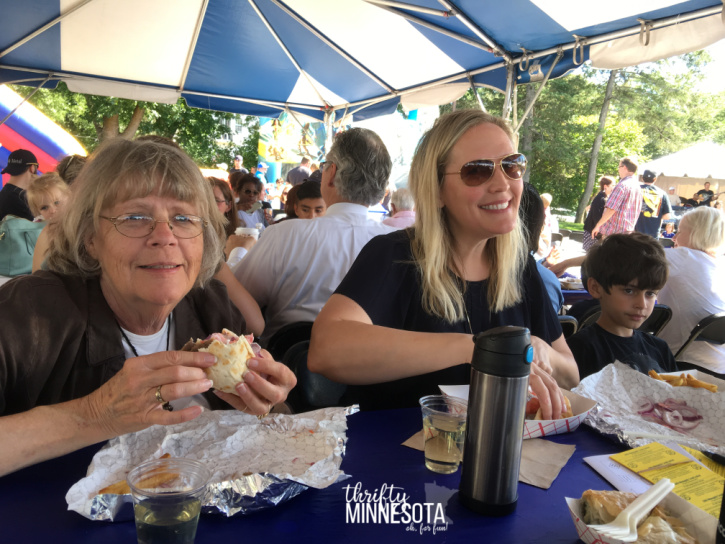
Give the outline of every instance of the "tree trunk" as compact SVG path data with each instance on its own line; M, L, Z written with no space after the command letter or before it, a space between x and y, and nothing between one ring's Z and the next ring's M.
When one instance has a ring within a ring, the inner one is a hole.
M578 207L575 222L582 222L585 209L589 202L593 191L597 170L599 150L600 150L613 91L616 77L618 70L612 70L606 88L604 101L600 112L599 125L592 148L586 186L584 193L581 198Z
M138 129L140 125L143 120L145 113L145 109L137 103L136 105L130 121L125 130L121 133L121 137L128 139L132 139Z
M145 114L145 109L137 103L129 123L123 131L120 130L119 115L117 114L103 118L103 124L99 136L101 142L114 138L119 137L126 139L132 139L139 127Z
M533 107L523 123L521 133L522 131L520 142L520 150L526 157L532 157L533 139L533 119L535 112ZM525 86L526 91L525 102L525 107L524 111L528 111L528 108L533 101L536 94L536 90L531 83ZM529 180L531 169L527 168L523 178L524 182L529 182Z

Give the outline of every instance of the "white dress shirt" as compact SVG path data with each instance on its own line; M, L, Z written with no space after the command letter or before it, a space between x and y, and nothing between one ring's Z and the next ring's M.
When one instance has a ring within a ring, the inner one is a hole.
M313 321L346 274L364 245L375 236L389 233L397 230L368 218L368 210L365 206L349 203L337 203L328 208L324 216L313 219L295 219L282 222L269 228L243 259L233 269L236 277L265 311L265 327L261 342L264 346L274 333L286 324L299 321Z
M673 313L672 319L658 336L666 341L674 354L685 343L695 325L702 319L711 314L725 311L725 257L714 258L704 252L688 248L681 247L664 250L669 264L669 277L666 284L658 294L657 301L670 307ZM720 346L701 341L695 341L687 348L679 360L698 365L721 374L725 372L725 345Z

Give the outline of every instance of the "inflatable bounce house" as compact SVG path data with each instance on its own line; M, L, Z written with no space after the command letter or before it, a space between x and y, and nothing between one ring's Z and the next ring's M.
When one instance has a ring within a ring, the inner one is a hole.
M52 171L60 160L67 155L75 154L86 155L86 151L71 135L52 121L31 104L27 102L23 103L23 98L4 85L0 85L0 133L0 170L6 166L9 154L16 149L26 149L34 153L39 163L39 171L43 173ZM2 176L4 182L7 175Z

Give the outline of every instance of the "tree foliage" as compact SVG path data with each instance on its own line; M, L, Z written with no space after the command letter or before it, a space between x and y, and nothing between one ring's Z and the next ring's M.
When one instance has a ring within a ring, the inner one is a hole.
M200 166L212 167L221 162L230 164L233 156L238 153L242 154L247 165L257 162L258 119L253 117L240 118L250 132L250 136L241 147L221 140L222 136L230 132L225 122L235 116L227 113L191 108L181 99L175 104L150 103L109 97L72 93L62 81L55 90L40 89L30 100L42 112L73 135L90 153L105 139L111 137L131 138L146 134L154 134L174 139ZM14 87L19 94L28 95L32 89L25 87Z

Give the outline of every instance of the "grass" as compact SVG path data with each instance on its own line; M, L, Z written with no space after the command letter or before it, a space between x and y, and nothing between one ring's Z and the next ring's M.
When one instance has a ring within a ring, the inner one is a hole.
M583 223L575 223L571 222L559 221L559 228L562 229L567 229L573 231L583 231Z

